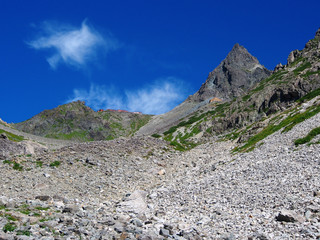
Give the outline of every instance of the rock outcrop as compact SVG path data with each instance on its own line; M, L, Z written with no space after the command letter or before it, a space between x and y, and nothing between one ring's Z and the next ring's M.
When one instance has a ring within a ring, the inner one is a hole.
M242 46L236 43L230 52L225 59L221 62L217 68L210 72L208 77L205 83L201 87L198 92L193 95L193 100L198 101L203 101L213 97L217 97L223 99L221 100L227 101L240 96L244 94L253 86L258 82L264 79L270 75L272 71L270 71L260 64L258 60L254 57Z
M6 138L0 138L0 159L5 159L13 155L18 155L33 154L45 151L47 150L47 148L37 143L27 140L26 140L19 142L13 142Z

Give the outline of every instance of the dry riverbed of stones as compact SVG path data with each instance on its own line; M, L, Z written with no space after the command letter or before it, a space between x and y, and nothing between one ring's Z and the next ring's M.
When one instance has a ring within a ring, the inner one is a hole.
M231 154L236 143L214 141L201 145L187 152L178 152L162 140L146 137L76 144L54 150L40 151L30 155L11 155L0 161L1 186L0 191L0 239L191 239L320 239L320 144L294 146L293 140L305 135L312 129L320 125L319 114L298 125L286 133L278 132L263 140L263 144L248 153Z

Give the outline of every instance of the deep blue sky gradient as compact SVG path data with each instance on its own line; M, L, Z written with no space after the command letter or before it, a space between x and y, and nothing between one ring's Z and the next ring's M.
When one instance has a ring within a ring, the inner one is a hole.
M280 62L285 64L288 54L295 49L302 49L307 41L313 37L320 25L320 0L300 1L250 1L158 0L91 1L31 0L2 0L0 4L0 71L1 81L0 108L0 118L8 122L19 122L29 118L45 109L50 109L66 102L71 96L74 89L89 89L91 84L114 87L120 97L127 91L137 91L148 86L158 79L164 79L171 77L178 79L183 89L181 99L184 99L198 90L211 71L224 59L235 43L242 45L266 67L271 70ZM39 25L46 21L52 21L80 28L81 24L85 19L95 30L103 35L111 35L119 42L119 48L98 57L84 68L75 68L61 63L56 69L51 69L46 59L51 51L35 50L26 44L39 36Z

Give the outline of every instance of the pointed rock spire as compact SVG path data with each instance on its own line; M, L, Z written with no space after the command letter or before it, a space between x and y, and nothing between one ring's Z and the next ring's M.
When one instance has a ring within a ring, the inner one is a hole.
M193 99L197 101L202 101L217 97L223 100L229 100L239 96L243 94L256 83L269 76L271 72L261 65L258 60L247 51L247 49L237 43L233 47L225 59L221 62L217 68L212 71L206 81L201 87L198 92L193 95Z

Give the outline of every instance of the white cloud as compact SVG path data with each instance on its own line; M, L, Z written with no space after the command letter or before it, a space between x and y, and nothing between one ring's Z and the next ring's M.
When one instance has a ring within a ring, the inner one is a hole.
M74 89L73 92L73 96L66 101L69 102L76 101L78 100L85 101L87 105L94 109L94 110L105 109L121 109L125 108L124 102L122 97L120 97L120 96L113 87L109 88L107 88L104 86L97 85L93 84L92 83L89 90L81 89Z
M178 104L183 98L183 92L181 87L177 84L173 78L169 78L164 81L154 84L144 89L141 89L135 92L132 91L126 92L128 109L131 111L140 111L145 113L160 114L164 113L170 110Z
M53 49L54 52L52 56L48 57L47 60L51 67L54 69L62 62L68 65L79 67L83 67L90 61L94 59L101 50L105 52L116 49L118 45L117 41L111 36L103 36L88 25L86 21L83 21L80 28L76 28L61 24L44 22L40 35L42 35L35 40L27 43L34 49Z
M67 102L79 100L85 101L87 105L95 110L102 109L121 109L131 111L140 111L146 114L161 114L171 110L185 98L185 94L181 82L174 78L170 77L171 78L162 79L153 84L142 89L126 91L124 94L120 94L113 88L92 84L89 90L81 89L76 89L73 91L73 95Z

